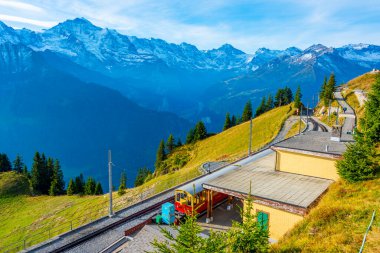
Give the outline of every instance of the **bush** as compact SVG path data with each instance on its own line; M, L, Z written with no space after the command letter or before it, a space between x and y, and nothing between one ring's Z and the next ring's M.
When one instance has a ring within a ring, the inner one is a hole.
M379 170L379 166L375 160L376 154L376 150L372 145L359 141L355 143L348 146L346 151L343 155L343 160L339 160L337 163L338 172L340 176L344 179L349 182L354 182L372 179L374 178Z

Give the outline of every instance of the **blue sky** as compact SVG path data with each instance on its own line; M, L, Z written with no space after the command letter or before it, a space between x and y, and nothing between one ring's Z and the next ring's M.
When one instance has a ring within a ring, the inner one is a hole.
M39 30L50 27L67 19L78 17L84 17L96 25L115 29L124 34L147 38L160 38L175 43L187 42L195 45L201 49L209 49L218 47L223 44L228 43L248 53L253 53L257 48L264 47L275 49L284 49L291 46L296 46L303 49L313 44L320 43L330 46L339 46L351 43L368 43L380 45L380 7L379 0L369 0L365 1L353 0L249 0L207 0L203 1L195 0L95 0L0 0L0 19L7 24L17 28L25 27L35 30Z

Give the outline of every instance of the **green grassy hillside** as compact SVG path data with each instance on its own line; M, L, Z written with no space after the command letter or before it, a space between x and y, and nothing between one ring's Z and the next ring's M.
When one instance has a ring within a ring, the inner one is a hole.
M84 197L74 196L60 196L56 197L42 196L30 197L26 196L10 197L0 199L0 213L4 215L0 219L0 245L4 245L32 236L32 238L27 239L27 245L34 244L47 239L49 234L49 228L54 228L50 232L51 237L70 229L72 220L74 228L107 214L108 196L103 196L88 196ZM116 210L123 208L141 199L200 175L199 166L206 161L233 161L246 155L248 150L249 134L249 122L246 122L223 132L191 145L185 145L177 149L167 158L174 164L179 158L184 157L187 161L186 165L179 170L174 170L170 173L153 179L140 187L128 189L127 194L120 197L114 194ZM274 109L257 117L253 121L252 149L257 150L272 140L279 132L283 123L294 111L290 105Z
M29 195L31 194L31 190L29 182L27 178L23 175L12 171L13 172L6 172L0 173L0 197L12 196L21 195Z
M370 221L373 210L377 210L377 218L376 218L366 243L364 252L380 252L380 219L378 218L380 214L380 179L351 184L340 181L333 184L316 208L312 210L308 216L302 221L272 248L273 252L358 252L365 232Z
M368 92L370 91L373 84L375 83L376 79L376 74L371 73L367 73L351 80L346 84L343 87L343 92L342 92L347 102L354 110L358 118L359 119L363 117L364 115L364 106L360 106L360 104L354 92L355 89L366 91L364 92ZM360 120L358 120L359 129L360 127Z

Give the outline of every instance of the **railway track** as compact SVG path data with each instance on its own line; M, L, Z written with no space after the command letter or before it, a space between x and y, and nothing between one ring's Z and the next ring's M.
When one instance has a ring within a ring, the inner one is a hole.
M56 249L51 251L51 252L56 253L63 252L70 249L75 247L97 236L103 233L124 223L131 221L140 217L147 214L152 213L158 210L161 206L163 204L167 202L173 202L173 197L168 197L170 198L165 199L137 212L130 215L113 223L103 227L97 230L74 241L67 244Z
M318 131L320 128L322 132L328 132L328 129L323 125L317 122L317 121L310 117L309 119L310 123L311 121L313 125L312 131Z

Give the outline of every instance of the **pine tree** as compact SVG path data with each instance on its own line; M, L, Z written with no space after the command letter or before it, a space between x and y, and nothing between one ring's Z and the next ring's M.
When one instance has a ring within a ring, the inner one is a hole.
M301 99L302 97L301 90L300 86L298 86L294 100L294 104L295 108L300 108L301 106Z
M293 100L293 94L290 88L286 86L284 89L284 105L286 105L292 102Z
M86 182L84 191L85 195L94 195L95 193L96 184L95 180L91 177L88 177L87 181Z
M275 96L275 105L276 107L280 107L280 106L284 105L284 90L282 89L278 89Z
M232 126L230 116L230 115L227 111L224 124L223 128L223 132L224 131L228 129Z
M260 115L265 112L266 108L266 98L264 97L263 96L260 104L257 108L256 110L255 117L259 116Z
M24 165L23 160L22 162L22 157L19 155L17 155L13 163L13 170L19 173L23 173L22 172Z
M162 163L166 158L165 147L164 141L162 139L161 141L158 148L156 155L156 159L155 166L156 171L159 171Z
M46 161L44 172L46 183L45 182L46 186L45 187L49 189L49 193L50 191L52 181L53 183L54 177L54 161L53 159L49 157ZM50 196L50 193L49 194Z
M325 95L327 87L327 78L325 75L323 83L321 87L321 89L319 95L319 99L323 101L325 106L329 105L328 104L328 100L326 100Z
M226 252L227 244L225 239L226 235L224 232L217 232L211 231L208 237L206 238L200 235L202 230L201 226L197 222L196 216L192 216L188 215L190 216L186 216L184 222L182 222L180 226L174 226L172 227L176 232L177 237L173 235L173 233L164 227L161 228L161 232L165 237L168 241L158 241L156 238L151 244L156 250L155 252L169 253L180 252L193 252L191 253L200 252L215 252L217 253ZM169 241L170 243L166 242Z
M37 193L43 193L43 185L41 182L43 179L41 171L41 163L42 161L39 152L36 152L34 157L31 171L31 183L33 190Z
M324 98L325 106L327 106L330 99L331 101L334 97L333 93L335 89L336 82L335 80L335 76L333 72L330 76L324 92Z
M377 176L380 171L380 165L378 161L379 156L376 149L380 143L380 75L377 75L376 82L372 87L372 91L369 95L368 100L365 105L365 111L363 119L361 121L362 131L356 131L354 138L356 142L348 146L347 149L343 155L343 159L337 162L338 174L347 181L353 182L371 179Z
M103 190L100 182L97 182L95 189L95 195L102 195L103 194Z
M174 142L174 138L172 134L170 134L166 143L166 147L168 151L168 153L171 153L174 149L175 145Z
M81 172L80 176L79 176L75 178L74 187L74 193L77 194L84 194L84 190L85 184L83 175Z
M232 227L228 233L228 239L230 247L231 252L268 252L269 248L269 237L268 228L263 225L258 224L257 217L253 212L253 199L249 193L248 197L245 202L244 206L241 210L241 215L243 222L239 222L233 221Z
M67 189L67 195L70 196L74 194L75 194L74 183L73 179L70 179Z
M65 185L63 173L58 159L56 159L54 163L53 170L52 182L55 182L54 187L55 188L54 191L56 194L57 195L62 194L64 191ZM50 190L52 187L51 185Z
M237 124L237 120L235 115L232 115L231 120L231 126L236 126Z
M10 171L12 170L12 166L7 155L4 153L5 154L0 153L0 172L5 172Z
M361 125L363 130L364 136L365 141L371 144L375 144L380 142L380 74L377 74L376 81L372 87L371 91L368 96L368 100L365 105L365 113L364 117L361 121Z
M194 142L194 136L195 130L192 128L191 128L188 133L186 139L186 144L189 144Z
M181 147L183 145L181 140L179 137L176 144L176 147Z
M274 108L274 103L273 98L271 94L270 95L269 93L268 98L266 102L266 111L268 111Z
M149 169L144 167L145 168L140 168L138 171L134 184L135 187L142 185L146 180L152 173Z
M126 192L126 183L127 179L125 171L122 171L120 181L120 185L118 191L118 195L120 196L125 194Z
M251 101L248 101L245 106L243 111L242 118L242 122L244 122L249 121L252 117L253 113L252 115L252 106Z
M23 174L28 178L30 178L30 174L29 173L26 165L24 164L22 171Z
M202 140L206 138L207 136L207 130L203 122L201 121L200 121L196 124L194 134L194 141Z

